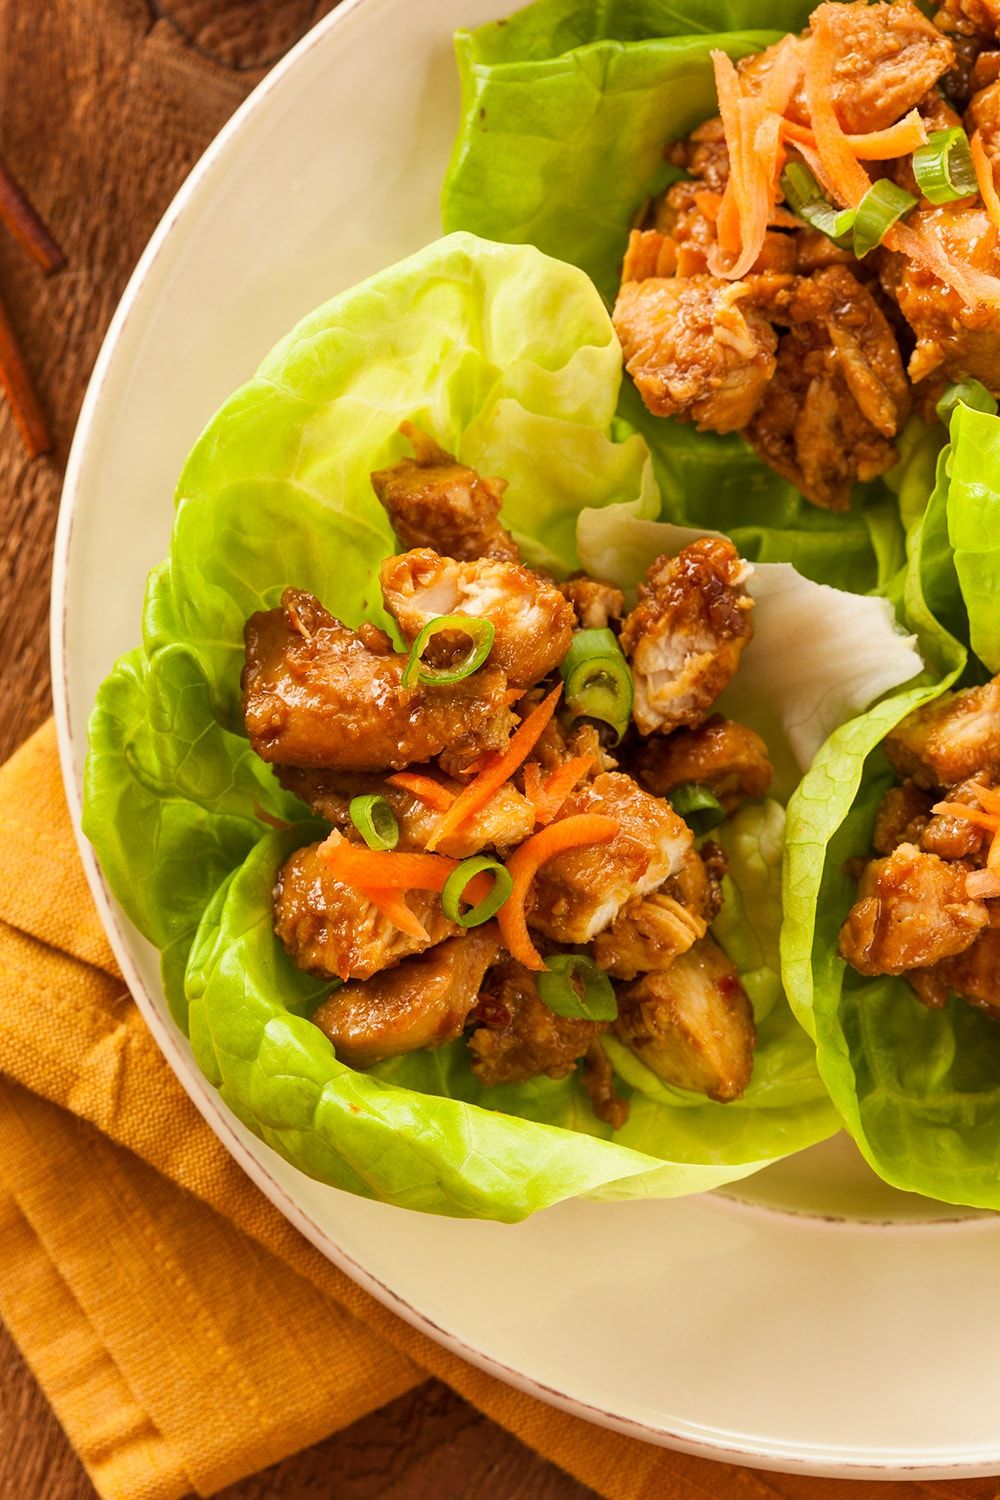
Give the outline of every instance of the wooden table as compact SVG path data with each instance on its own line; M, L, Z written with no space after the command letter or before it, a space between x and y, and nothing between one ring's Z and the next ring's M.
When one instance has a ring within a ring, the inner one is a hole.
M0 0L0 150L65 249L69 267L47 281L5 234L0 236L0 287L39 385L58 445L51 458L28 460L6 407L0 404L0 761L49 715L48 594L51 549L63 467L86 384L103 334L135 261L179 184L226 118L267 69L336 0L21 0ZM444 1497L475 1494L482 1500L535 1497L539 1500L580 1500L590 1492L524 1448L443 1386L431 1382L316 1447L226 1491L227 1500L314 1497ZM0 1328L0 1496L81 1500L95 1493L17 1350Z

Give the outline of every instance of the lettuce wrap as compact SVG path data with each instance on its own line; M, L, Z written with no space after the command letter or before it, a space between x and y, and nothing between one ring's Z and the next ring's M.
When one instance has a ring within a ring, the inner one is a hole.
M461 120L441 198L445 230L467 230L497 241L528 243L586 270L609 303L613 302L628 234L648 199L680 174L663 163L663 146L718 111L710 52L719 48L735 59L756 52L805 25L816 0L599 0L540 0L506 19L458 33L455 44L461 83ZM727 532L750 561L790 562L806 577L858 592L885 588L904 562L904 535L897 506L882 480L856 485L850 513L820 511L759 459L739 435L720 436L649 414L628 378L623 385L618 418L621 432L641 432L651 451L666 521Z
M903 978L862 979L837 956L838 930L856 896L844 862L869 854L876 810L884 791L898 780L879 748L885 736L911 710L934 698L944 687L980 684L998 668L998 546L1000 542L1000 418L959 405L950 421L950 444L937 457L935 488L922 514L911 515L907 566L898 591L902 607L938 677L891 697L834 732L789 802L782 942L782 976L797 1016L815 1038L818 1066L833 1100L867 1160L886 1182L948 1202L1000 1209L995 1145L1000 1134L1000 1026L953 995L943 1010L926 1009Z
M180 476L170 556L148 579L141 646L119 661L100 691L90 724L84 823L109 883L133 923L162 953L165 994L201 1068L239 1119L281 1155L319 1180L377 1199L437 1213L514 1220L575 1194L617 1197L692 1193L731 1181L831 1134L838 1126L806 1036L785 999L776 967L784 811L775 801L747 808L722 831L730 860L730 901L716 934L745 975L757 1012L759 1042L751 1084L741 1101L723 1105L663 1084L621 1047L613 1050L632 1113L616 1136L596 1119L575 1076L485 1090L472 1075L463 1043L395 1059L365 1073L347 1068L308 1017L332 986L296 969L272 931L271 891L278 868L293 848L322 836L318 824L250 750L239 710L244 621L252 611L275 607L287 585L311 591L348 624L389 623L381 610L377 565L396 545L367 476L402 456L401 419L415 420L468 464L510 480L502 514L529 559L563 575L578 566L602 516L609 528L591 565L617 570L633 588L645 563L625 546L628 517L642 526L662 511L648 451L640 436L612 432L620 382L620 350L602 300L583 272L526 247L491 244L458 233L329 301L296 327L207 425ZM802 764L833 702L836 722L912 676L921 664L879 600L861 600L797 580L796 627L784 647L784 667L757 678L770 727ZM859 604L869 611L849 650L810 657L805 701L795 653L837 621L855 620ZM770 602L759 599L762 629Z

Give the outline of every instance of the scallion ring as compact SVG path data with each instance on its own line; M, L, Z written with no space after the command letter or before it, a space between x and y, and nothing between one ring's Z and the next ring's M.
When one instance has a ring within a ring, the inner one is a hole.
M916 182L923 196L933 204L939 205L975 195L979 189L968 136L960 126L930 133L927 142L914 152L912 162Z
M726 820L726 813L719 800L707 786L691 781L675 787L669 794L669 800L675 812L684 819L696 834L702 835Z
M616 637L609 628L579 630L575 633L560 669L565 686L565 704L572 718L591 718L612 726L619 741L629 723L633 700L633 684L632 675Z
M853 232L853 250L856 257L860 260L881 243L891 228L916 205L918 200L910 193L888 179L880 179L873 183L857 206Z
M354 827L361 835L368 848L374 851L387 851L395 848L399 838L399 826L391 807L385 797L377 794L366 794L352 798L349 807L349 816Z
M936 405L937 416L947 425L952 414L959 405L964 405L974 410L995 416L998 411L998 402L986 387L979 381L971 378L948 386Z
M441 685L458 682L469 676L481 667L489 655L494 641L495 629L493 622L487 619L460 615L444 615L430 620L422 629L411 646L408 659L402 674L401 685L407 689L418 683L424 685ZM424 666L422 655L431 638L442 632L460 632L470 639L470 649L466 656L455 666L439 669Z
M596 1021L612 1021L617 1017L618 1011L614 990L609 978L591 959L583 955L567 954L550 957L546 961L546 968L535 976L538 996L546 1006L556 1014L563 1017Z
M850 236L855 220L855 209L837 209L824 196L812 172L801 162L791 161L780 177L780 186L790 210L806 224L822 233L843 248L850 248Z
M513 889L513 880L503 863L485 856L476 856L464 860L448 877L442 889L441 902L443 913L449 920L464 928L476 927L491 919L509 898ZM490 890L480 901L463 912L459 904L466 899L464 894L470 882L483 872L494 876Z

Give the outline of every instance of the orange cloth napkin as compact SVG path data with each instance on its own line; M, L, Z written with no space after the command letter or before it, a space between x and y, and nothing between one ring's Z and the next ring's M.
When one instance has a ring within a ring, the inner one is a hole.
M549 1459L612 1500L730 1496L828 1500L897 1500L905 1494L983 1500L998 1496L997 1482L870 1484L764 1474L682 1456L611 1433L555 1411L481 1373L401 1322L303 1241L228 1157L169 1071L124 986L90 900L67 814L51 725L44 728L0 771L0 1291L0 1314L27 1357L101 1496L111 1500L173 1500L193 1490L204 1496L320 1439L434 1374Z

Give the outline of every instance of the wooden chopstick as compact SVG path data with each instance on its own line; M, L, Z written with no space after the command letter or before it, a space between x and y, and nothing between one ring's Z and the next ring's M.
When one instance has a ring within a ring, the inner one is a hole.
M15 330L3 301L0 298L0 379L30 456L34 458L51 451L54 445L50 430Z
M48 275L64 267L66 257L4 161L0 157L0 220Z

